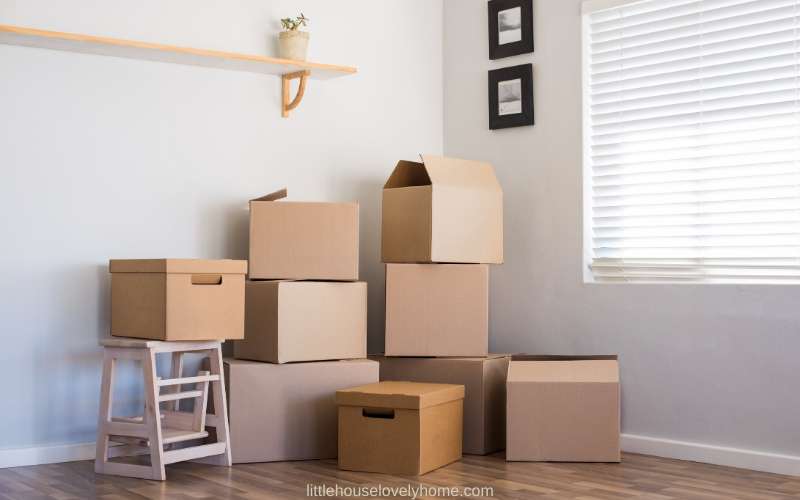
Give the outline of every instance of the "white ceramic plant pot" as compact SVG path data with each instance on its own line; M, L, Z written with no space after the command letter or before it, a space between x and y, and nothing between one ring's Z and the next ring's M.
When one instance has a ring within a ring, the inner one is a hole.
M309 32L296 30L294 31L283 31L279 33L279 57L285 59L305 61L307 56L307 50L309 38Z

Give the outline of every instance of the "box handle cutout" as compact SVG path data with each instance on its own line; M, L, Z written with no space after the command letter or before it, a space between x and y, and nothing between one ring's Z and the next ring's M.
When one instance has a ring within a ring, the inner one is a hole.
M368 418L394 419L395 413L394 409L376 408L362 408L362 416Z
M221 285L223 280L222 275L216 274L217 275L207 274L193 274L191 277L191 283L194 285Z

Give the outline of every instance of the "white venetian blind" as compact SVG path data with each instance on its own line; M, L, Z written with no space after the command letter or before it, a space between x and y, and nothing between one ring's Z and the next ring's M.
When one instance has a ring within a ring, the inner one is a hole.
M586 168L586 249L588 262L594 281L800 282L800 0L646 0L584 13L584 141Z

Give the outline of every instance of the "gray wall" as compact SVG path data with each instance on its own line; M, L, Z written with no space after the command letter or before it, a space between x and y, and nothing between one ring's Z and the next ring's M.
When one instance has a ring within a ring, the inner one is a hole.
M581 42L580 0L535 0L535 54L494 61L488 61L486 0L451 0L445 2L444 60L445 68L445 154L493 162L505 192L505 265L491 267L491 349L498 352L519 351L546 353L620 353L623 384L623 429L624 433L796 455L800 454L800 394L796 384L800 350L800 287L786 286L582 284ZM536 126L489 132L487 113L487 70L533 61Z
M379 205L382 184L399 158L413 158L420 152L442 153L442 2L428 0L326 1L196 0L121 0L112 2L85 0L0 0L0 23L259 54L273 53L279 18L303 12L312 19L310 58L325 63L358 65L359 74L329 81L311 81L301 106L287 119L280 118L280 79L271 76L47 50L0 45L0 233L0 314L4 344L0 357L4 410L0 416L0 463L3 449L93 441L99 390L99 338L108 332L108 258L176 257L247 258L247 200L286 185L293 199L361 201L361 274L370 284L370 338L382 345L383 268L379 263ZM136 395L120 391L122 407L137 403ZM132 373L121 378L122 386L136 389Z

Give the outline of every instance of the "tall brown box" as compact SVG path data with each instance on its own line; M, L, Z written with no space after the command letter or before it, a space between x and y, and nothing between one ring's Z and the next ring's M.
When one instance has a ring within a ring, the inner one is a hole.
M405 381L443 383L464 385L465 389L464 403L463 453L482 455L505 449L506 377L509 355L491 354L487 357L442 358L369 356L380 363L380 377L382 381Z
M244 337L244 286L247 262L236 260L165 259L143 259L139 260L110 260L109 267L111 278L111 335L116 336L178 341L240 339Z
M296 279L353 281L358 280L359 249L359 206L356 202L343 203L279 201L287 195L286 188L250 201L249 278L254 279Z
M428 155L423 155L421 163L406 161L399 162L384 186L382 200L382 261L387 262L503 263L503 192L489 163Z
M409 382L381 382L337 391L336 400L339 410L339 469L393 474L414 475L422 474L461 459L462 422L464 387L459 385L439 384L428 384Z
M616 356L513 356L509 365L507 385L507 438L506 459L512 461L620 462L620 400L618 360Z
M278 363L340 359L366 358L367 328L367 282L265 281L246 281L246 315L244 340L234 342L234 356L238 358Z
M488 350L488 266L481 264L386 264L385 355L390 356L487 356Z
M224 360L226 386L228 398L232 458L234 463L321 459L335 458L337 454L337 410L334 391L356 385L378 382L379 368L378 362L367 360L326 361L307 363L275 364L229 359Z

